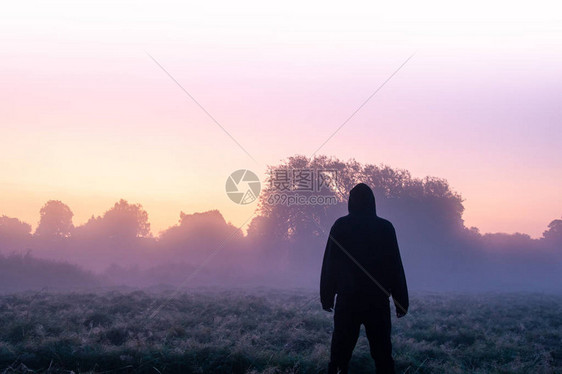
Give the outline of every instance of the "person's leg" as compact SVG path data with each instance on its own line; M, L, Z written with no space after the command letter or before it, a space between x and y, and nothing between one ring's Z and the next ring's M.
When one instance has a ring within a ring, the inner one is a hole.
M365 326L367 338L369 342L371 355L374 359L377 370L377 374L395 374L394 361L392 356L391 333L391 328L390 305L383 307L378 307L370 308L365 313L363 317L363 322Z
M340 373L344 374L348 372L348 365L359 336L360 328L360 322L357 311L354 305L350 303L346 303L338 299L334 312L334 330L332 335L330 363L328 369L328 373Z

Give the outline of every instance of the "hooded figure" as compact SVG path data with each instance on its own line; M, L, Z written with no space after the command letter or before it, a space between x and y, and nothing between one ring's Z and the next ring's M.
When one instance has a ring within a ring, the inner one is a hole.
M361 324L365 325L366 334L369 341L371 355L375 362L377 373L394 373L394 364L390 337L391 327L389 296L392 296L396 309L396 313L399 318L407 313L409 302L406 281L398 246L394 227L389 221L377 216L375 199L371 188L361 182L351 190L348 202L349 214L338 219L331 228L324 255L321 275L320 294L323 309L331 312L337 295L334 317L334 329L332 337L329 373L347 373L348 365L359 335Z

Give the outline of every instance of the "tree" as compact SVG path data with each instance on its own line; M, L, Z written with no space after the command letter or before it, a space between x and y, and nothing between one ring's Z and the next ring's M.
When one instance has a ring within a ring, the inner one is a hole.
M227 244L231 247L238 245L237 241L243 238L243 234L241 230L225 220L221 213L217 209L200 213L186 214L180 211L180 219L177 225L171 227L160 234L160 242L163 246L172 250L177 250L187 252L207 251L217 249Z
M25 246L27 241L31 236L31 225L21 221L16 218L12 218L5 216L0 216L0 249L15 248L21 249Z
M102 217L96 217L92 216L87 223L81 226L76 229L76 236L83 238L96 238L131 239L139 237L148 237L151 235L150 230L150 224L148 220L148 213L143 208L141 204L129 204L125 199L120 199L112 208L105 212Z
M103 215L104 226L111 236L127 238L136 237L145 237L150 236L150 224L148 220L148 213L143 208L141 204L129 204L126 200L122 199Z
M16 218L8 217L4 215L0 217L0 238L26 238L30 235L32 227L27 223L23 222Z
M558 244L562 244L562 219L556 219L551 222L548 226L548 230L544 231L543 236L544 240L545 240L552 243Z
M57 200L50 200L40 209L40 220L37 228L35 232L35 236L57 238L63 238L70 237L72 231L74 227L72 220L73 214L70 208L65 204Z

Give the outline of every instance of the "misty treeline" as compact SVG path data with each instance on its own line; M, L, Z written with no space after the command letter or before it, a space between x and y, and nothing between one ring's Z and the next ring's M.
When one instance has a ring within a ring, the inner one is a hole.
M431 177L415 178L406 170L342 160L321 156L311 160L303 156L292 156L277 165L267 167L270 176L277 170L335 170L335 184L330 188L309 193L336 197L336 205L296 205L271 204L272 196L280 193L278 186L263 180L257 211L250 221L246 234L239 228L226 221L218 210L188 214L180 212L178 223L156 235L151 232L148 214L141 205L121 200L99 217L92 216L84 225L74 226L72 209L62 202L55 200L48 201L40 210L40 220L34 233L29 224L12 217L0 216L0 289L75 286L91 284L145 286L163 284L179 286L230 286L317 287L323 252L330 227L337 218L347 213L347 197L350 189L359 182L366 183L374 189L378 214L394 223L410 288L428 290L559 290L562 278L562 219L556 219L545 225L543 236L536 240L525 234L481 233L475 227L466 227L462 217L464 209L461 195L452 190L445 179ZM286 194L307 195L304 191L281 191Z

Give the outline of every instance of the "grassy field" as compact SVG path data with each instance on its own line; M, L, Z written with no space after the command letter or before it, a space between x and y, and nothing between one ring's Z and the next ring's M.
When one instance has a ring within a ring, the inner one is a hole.
M108 291L92 293L60 293L34 292L0 295L0 372L32 372L66 373L73 372L212 373L322 373L327 363L332 322L332 315L321 310L316 294L303 291L254 291L143 292ZM562 297L536 294L445 295L413 294L409 316L399 320L393 319L393 343L398 373L562 373ZM351 373L366 373L375 371L363 332L353 356Z

